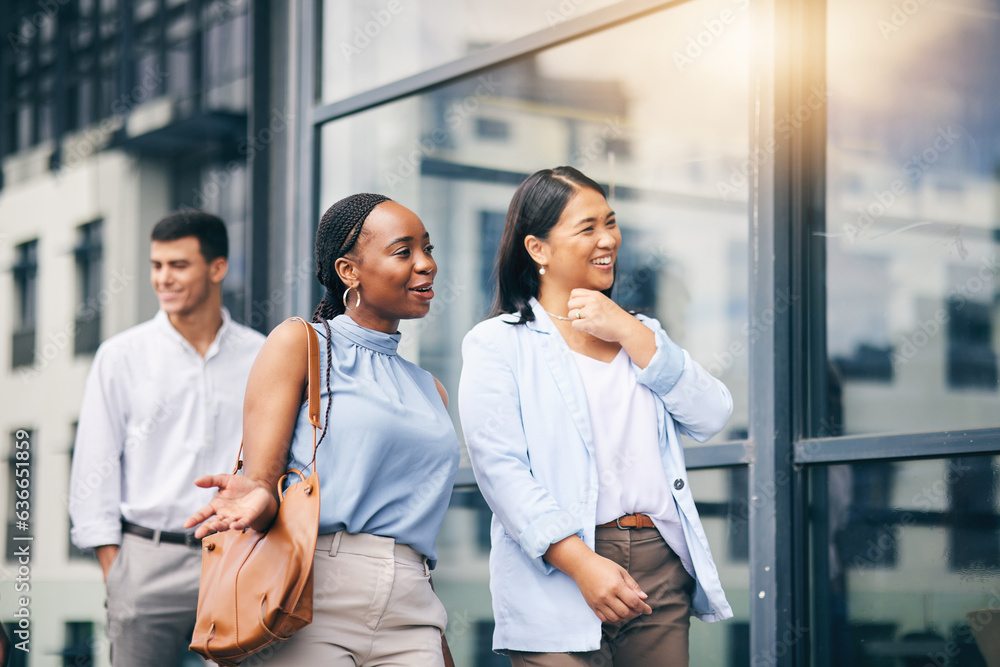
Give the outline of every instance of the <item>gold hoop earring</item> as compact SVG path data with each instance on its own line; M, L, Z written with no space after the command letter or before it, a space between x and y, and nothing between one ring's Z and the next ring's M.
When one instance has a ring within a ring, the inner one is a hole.
M351 310L348 304L349 293L352 288L348 287L344 292L342 300L345 310ZM357 293L357 301L353 309L357 309L361 302L360 289L354 288Z

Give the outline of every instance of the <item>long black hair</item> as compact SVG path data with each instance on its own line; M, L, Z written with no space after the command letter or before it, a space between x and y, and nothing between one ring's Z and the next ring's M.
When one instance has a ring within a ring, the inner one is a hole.
M362 193L346 197L333 204L322 217L316 233L315 248L316 278L326 290L312 317L313 322L323 322L346 312L341 295L346 291L347 287L340 278L335 268L336 260L347 255L354 249L361 234L364 222L375 207L384 202L392 200L380 194Z
M529 234L546 241L551 230L556 224L570 199L582 188L594 190L606 198L605 190L596 182L573 167L563 166L552 169L546 169L533 173L519 185L511 201L506 217L504 230L496 260L495 272L497 280L496 296L489 318L506 313L520 315L519 325L535 319L529 300L538 296L540 281L538 269L525 248L524 240ZM612 286L604 294L610 297Z

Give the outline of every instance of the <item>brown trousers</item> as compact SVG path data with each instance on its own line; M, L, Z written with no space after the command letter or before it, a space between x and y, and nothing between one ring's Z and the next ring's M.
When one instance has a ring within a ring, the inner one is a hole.
M679 558L665 542L655 528L623 530L612 528L596 528L595 552L614 561L626 569L648 596L646 600L654 612L622 623L604 623L600 650L588 652L558 653L537 653L510 651L512 667L687 667L689 663L688 633L690 626L690 597L694 587L694 580L684 568Z

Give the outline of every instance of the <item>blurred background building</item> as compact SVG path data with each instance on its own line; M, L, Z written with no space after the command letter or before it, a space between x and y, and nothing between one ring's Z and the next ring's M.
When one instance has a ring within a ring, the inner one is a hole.
M736 618L723 624L692 623L692 665L941 666L987 664L973 636L1000 632L987 608L1000 608L1000 412L997 363L1000 212L1000 0L659 0L350 0L0 0L0 414L4 559L0 566L0 618L13 636L20 612L18 537L30 532L30 653L14 651L15 665L108 665L102 577L94 559L70 546L66 498L75 422L91 357L100 341L153 315L157 305L148 280L148 231L166 211L189 206L211 210L227 220L232 245L224 298L234 317L266 333L289 314L309 315L321 295L312 273L312 236L322 210L353 191L383 192L418 213L432 234L440 269L429 317L403 325L402 353L435 374L456 395L462 336L490 310L490 271L509 199L520 180L540 168L570 163L605 185L623 231L616 299L660 318L669 334L731 389L737 407L726 431L708 443L686 442L691 481ZM451 614L448 635L458 666L508 665L490 650L493 625L487 571L490 517L465 458L442 531L435 585ZM18 442L30 441L30 526L24 531L15 504Z

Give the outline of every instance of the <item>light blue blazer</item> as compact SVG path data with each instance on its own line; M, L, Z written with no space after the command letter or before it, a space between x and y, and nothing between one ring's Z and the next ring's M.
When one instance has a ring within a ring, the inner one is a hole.
M580 375L567 345L539 303L532 298L535 320L524 325L512 325L519 317L505 314L480 323L464 339L459 401L461 419L474 473L484 496L494 513L491 530L490 583L495 618L494 651L568 652L597 650L601 639L601 622L587 604L574 581L541 558L550 545L575 533L594 549L598 479L588 403ZM687 479L680 433L703 442L723 429L732 411L732 398L726 387L691 359L688 353L670 339L656 320L639 315L639 319L655 333L657 351L645 370L635 367L636 379L656 395L660 451L691 557L688 566L696 580L691 614L710 623L732 617L732 610L725 597Z

